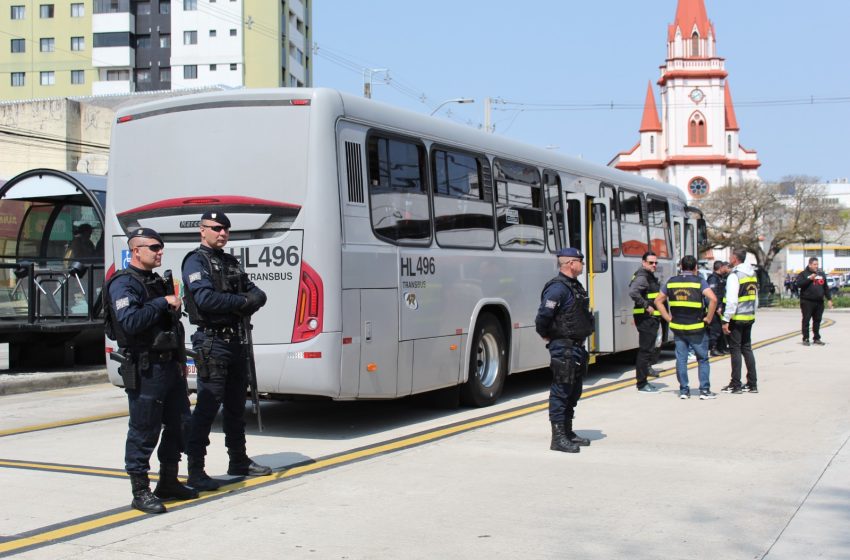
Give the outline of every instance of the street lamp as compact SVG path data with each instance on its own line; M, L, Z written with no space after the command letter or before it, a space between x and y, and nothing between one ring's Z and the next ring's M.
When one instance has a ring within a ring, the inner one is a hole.
M468 98L454 98L456 99L451 99L444 101L437 106L429 115L432 116L441 108L445 105L452 103L465 104L470 103L474 103L474 99Z

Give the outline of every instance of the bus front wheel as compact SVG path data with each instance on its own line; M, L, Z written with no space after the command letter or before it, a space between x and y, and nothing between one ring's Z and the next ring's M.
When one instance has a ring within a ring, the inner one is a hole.
M507 363L506 340L501 326L494 316L485 313L478 321L471 346L468 380L462 387L461 396L462 400L466 405L478 407L490 406L497 401L502 392L507 374Z

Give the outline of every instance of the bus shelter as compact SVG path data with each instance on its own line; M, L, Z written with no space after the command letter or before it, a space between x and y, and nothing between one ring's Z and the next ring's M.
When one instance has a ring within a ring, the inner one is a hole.
M29 363L36 357L69 365L78 362L103 361L103 324L99 298L104 276L103 237L103 210L106 194L106 177L46 169L35 169L20 174L0 186L0 345L6 345L11 366Z

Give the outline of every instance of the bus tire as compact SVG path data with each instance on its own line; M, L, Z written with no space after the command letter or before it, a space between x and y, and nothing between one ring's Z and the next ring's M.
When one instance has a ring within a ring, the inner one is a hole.
M467 382L461 387L461 398L463 403L469 406L480 407L490 406L496 402L501 395L507 375L507 362L506 339L500 324L493 315L485 314L479 318L472 340Z

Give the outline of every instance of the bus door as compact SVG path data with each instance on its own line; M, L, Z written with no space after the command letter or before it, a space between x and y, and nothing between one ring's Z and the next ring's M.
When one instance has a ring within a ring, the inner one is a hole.
M611 243L610 208L610 200L614 196L612 187L603 185L600 189L600 197L588 198L590 229L588 237L588 258L585 267L589 275L591 302L596 318L596 332L591 340L590 349L597 352L614 352L614 295L612 265L610 250Z

